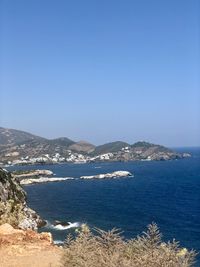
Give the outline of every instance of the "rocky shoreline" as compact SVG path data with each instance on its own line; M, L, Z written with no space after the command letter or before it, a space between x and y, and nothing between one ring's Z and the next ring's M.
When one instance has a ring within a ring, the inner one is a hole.
M191 154L187 153L179 153L171 151L153 151L158 148L156 147L153 149L147 149L147 151L138 150L134 151L125 148L117 152L112 153L110 152L102 154L92 156L87 154L76 153L69 151L69 154L64 156L57 153L54 155L43 155L36 157L27 156L25 160L23 157L16 159L11 159L6 162L4 157L1 163L0 161L0 166L7 167L17 165L37 165L35 164L42 165L58 164L69 163L76 164L89 163L112 162L120 162L143 161L165 161L172 160L183 159L191 157ZM1 156L0 159L1 161Z
M17 180L20 184L21 185L27 185L43 183L56 182L60 182L70 180L74 180L79 179L79 178L69 177L44 177L40 175L43 174L49 175L48 174L54 175L52 171L48 170L29 170L31 171L25 170L27 171L19 171L18 170L17 175L15 171L11 173L12 177ZM86 176L81 176L80 175L80 179L113 179L120 178L133 177L133 174L128 171L122 171L118 170L120 171L113 171L115 172L101 174Z
M20 180L24 178L34 177L45 176L52 176L53 174L53 172L49 170L28 170L26 171L14 171L12 172L12 176L17 179Z
M26 201L26 197L27 199L26 193L21 186L19 181L15 178L8 172L0 167L0 224L8 223L15 227L22 229L31 229L36 230L47 223L33 210L28 207Z

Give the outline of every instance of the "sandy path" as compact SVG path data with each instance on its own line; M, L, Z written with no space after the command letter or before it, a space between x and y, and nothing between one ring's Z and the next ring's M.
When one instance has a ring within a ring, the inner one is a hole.
M43 249L41 250L36 247L15 247L11 246L13 247L1 248L0 251L0 267L60 267L60 261L62 253L62 249L58 248L49 248Z

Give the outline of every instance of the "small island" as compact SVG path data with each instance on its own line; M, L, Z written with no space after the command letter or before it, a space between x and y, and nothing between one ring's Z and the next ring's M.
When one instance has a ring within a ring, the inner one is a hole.
M39 170L26 170L14 171L12 172L12 176L17 179L20 180L22 179L31 177L31 178L35 177L46 176L52 176L53 174L53 172L49 170L41 170L37 169Z
M115 172L103 174L94 175L90 176L82 176L79 178L84 179L109 179L113 178L112 179L129 177L133 177L133 174L129 173L131 172L125 171L115 171Z
M48 177L40 177L38 178L34 178L24 179L20 181L20 184L23 185L35 184L42 183L53 182L57 182L69 180L73 180L75 178L69 177L54 177L56 178Z

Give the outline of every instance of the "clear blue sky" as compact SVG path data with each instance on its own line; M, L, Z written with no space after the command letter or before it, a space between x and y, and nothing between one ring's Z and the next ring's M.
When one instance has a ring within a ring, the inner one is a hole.
M200 59L199 50L199 19L200 9L197 0L96 0L75 0L71 1L63 0L0 0L0 126L25 130L46 137L52 138L62 136L66 136L75 140L87 140L96 144L117 140L123 140L132 143L139 140L145 140L169 146L191 146L200 145L200 96L199 63Z

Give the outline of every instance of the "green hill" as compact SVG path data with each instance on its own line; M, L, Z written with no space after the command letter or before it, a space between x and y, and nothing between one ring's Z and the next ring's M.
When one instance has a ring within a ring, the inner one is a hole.
M96 155L103 154L111 152L112 153L117 152L123 148L131 145L128 144L128 143L120 141L117 141L113 142L107 143L103 145L97 146L92 154Z

